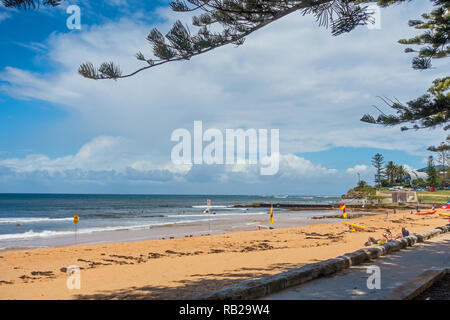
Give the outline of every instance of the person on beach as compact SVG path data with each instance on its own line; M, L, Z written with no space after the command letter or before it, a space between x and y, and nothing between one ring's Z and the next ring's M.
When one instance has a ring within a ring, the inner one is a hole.
M403 227L402 230L402 236L405 237L409 236L409 231L405 229L407 228Z
M390 230L388 229L387 228L385 233L383 233L383 237L387 240L385 241L391 241L393 240L393 236Z
M387 242L386 238L378 239L378 240L372 237L369 237L367 243L366 241L365 246L376 245L385 244L383 243Z
M369 237L367 243L366 241L365 246L368 246L378 244L379 241L372 237Z

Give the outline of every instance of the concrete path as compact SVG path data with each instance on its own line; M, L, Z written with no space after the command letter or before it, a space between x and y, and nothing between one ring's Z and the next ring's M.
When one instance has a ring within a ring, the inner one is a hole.
M396 299L397 297L394 290L422 274L425 270L446 268L450 268L450 234L446 233L403 250L379 258L374 261L351 267L328 277L320 278L286 290L264 297L265 300L323 300L334 299L343 300L361 299L365 300L376 299ZM380 271L380 289L368 289L367 286L368 279L373 273L367 273L369 266L378 266Z

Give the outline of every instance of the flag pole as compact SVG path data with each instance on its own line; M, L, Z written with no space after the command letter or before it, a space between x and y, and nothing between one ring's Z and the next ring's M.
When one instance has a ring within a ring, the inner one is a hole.
M209 233L211 236L211 211L210 213L211 200L209 199L207 199L207 212L209 215L208 223L209 225Z
M271 204L270 211L270 225L273 225L273 204Z
M78 215L74 215L73 218L74 220L73 221L75 228L75 244L77 244L77 225L79 221L79 217Z

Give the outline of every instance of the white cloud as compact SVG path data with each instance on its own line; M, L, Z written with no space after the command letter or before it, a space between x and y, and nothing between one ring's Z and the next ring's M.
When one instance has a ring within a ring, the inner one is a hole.
M0 160L0 166L18 174L28 174L35 175L39 172L53 178L73 176L102 181L106 174L115 176L119 175L124 179L140 179L144 180L158 172L165 173L167 178L179 181L204 182L218 181L223 182L239 181L247 183L257 183L266 180L292 180L331 176L337 174L338 170L325 168L301 157L291 154L279 155L279 172L273 176L261 176L260 171L261 164L253 165L176 165L171 162L160 164L153 163L151 154L137 150L133 141L120 137L100 136L83 145L76 154L53 158L40 154L32 154L22 158L8 158Z
M11 14L7 13L9 12L4 12L0 11L0 23L5 20L11 17Z
M17 172L47 171L50 175L56 172L63 172L69 170L79 169L85 171L93 170L91 171L113 170L122 172L129 168L145 171L153 169L149 160L145 160L145 155L133 153L128 146L130 142L121 137L100 136L82 146L76 154L51 159L47 156L39 154L32 154L22 158L13 158L0 160L0 165L12 169Z
M127 73L143 65L132 56L139 50L146 53L151 51L144 39L152 26L138 21L125 19L99 26L93 26L77 33L53 34L46 43L50 63L60 65L60 71L49 74L38 74L12 67L6 67L0 75L0 79L6 82L1 88L17 98L38 99L62 105L80 114L84 121L83 126L94 128L98 134L104 131L145 141L147 137L155 137L154 152L167 153L167 137L174 128L191 126L193 120L201 120L212 127L225 128L251 127L258 128L280 128L281 151L285 153L317 151L342 146L381 148L403 150L410 153L418 153L423 147L443 139L445 135L441 130L401 133L398 128L382 128L359 122L361 115L375 110L369 106L380 103L376 95L395 96L404 101L417 97L417 92L424 92L436 75L446 67L445 63L436 70L419 74L410 67L410 58L395 41L411 32L405 15L414 17L418 14L411 11L411 3L383 10L383 29L371 31L363 27L340 37L331 37L328 29L317 28L313 18L292 15L250 36L244 46L237 48L229 46L195 58L188 62L173 63L144 72L132 78L118 81L94 81L82 78L77 73L78 64L88 61L98 64L104 61L117 61ZM168 10L158 10L169 19L180 17ZM173 20L161 26L167 31ZM398 25L399 16L406 23Z
M355 165L354 167L350 168L347 169L346 172L352 174L364 172L368 170L369 168L368 166L364 165Z
M309 177L329 175L336 174L338 171L335 169L329 169L325 168L318 164L314 164L310 161L301 157L299 157L293 154L286 154L280 156L280 173L283 178L290 179L294 179L304 177Z
M144 39L153 26L138 19L125 19L100 25L83 27L82 31L62 34L52 34L45 43L47 50L47 62L55 68L51 73L43 74L8 66L0 74L0 89L11 96L21 99L36 99L55 104L78 116L73 131L81 127L93 137L100 136L81 148L76 154L52 159L43 155L31 155L25 158L1 160L0 164L19 172L31 172L39 168L54 172L60 170L112 170L124 172L129 168L141 172L152 170L165 170L185 179L206 177L197 167L174 167L169 160L171 147L170 134L176 127L192 130L193 120L202 120L205 127L226 128L280 128L280 176L290 180L310 177L312 173L321 177L337 174L334 169L325 168L292 154L324 150L336 147L366 147L405 151L412 154L421 154L423 148L446 138L442 130L401 132L398 128L382 128L359 122L361 115L375 110L370 105L379 104L378 95L396 97L405 102L426 91L432 80L449 67L446 61L436 63L437 69L420 73L411 69L411 56L406 55L396 41L413 33L406 20L416 18L430 5L414 2L382 10L382 29L371 31L364 27L339 37L332 37L329 30L318 28L313 18L293 14L251 35L242 47L228 46L194 58L190 61L167 64L119 81L94 81L83 78L76 73L80 63L88 61L97 64L106 61L117 61L125 72L133 71L143 65L133 57L138 50L146 54L152 51ZM215 170L218 181L233 181L234 177L246 177L251 181L259 181L252 167L215 168L208 166L207 174L214 175ZM165 32L180 15L165 9L157 12L168 20L160 26ZM119 5L124 1L117 0L109 3ZM188 21L190 15L184 15L181 20ZM357 170L357 166L346 170Z

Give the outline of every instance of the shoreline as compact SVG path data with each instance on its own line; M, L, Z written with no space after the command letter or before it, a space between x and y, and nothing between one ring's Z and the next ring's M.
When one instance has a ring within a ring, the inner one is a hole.
M182 299L192 297L231 286L237 283L281 272L307 264L325 260L364 248L364 243L370 235L378 239L387 227L396 235L404 225L411 233L419 233L444 224L448 221L436 215L426 216L411 215L406 210L386 218L386 214L378 214L361 217L351 220L371 227L372 232L348 232L343 221L326 223L321 219L317 223L304 226L240 232L183 238L89 245L66 246L31 250L0 252L0 299ZM70 265L78 265L81 270L81 290L70 290L65 286L68 276L65 272Z
M223 216L219 214L214 216L207 216L203 219L191 221L181 221L168 224L156 225L133 228L127 228L125 227L114 230L109 230L83 233L79 232L75 241L75 231L67 235L44 237L37 236L26 239L20 239L12 241L0 241L0 253L5 252L22 250L32 250L44 248L51 248L64 246L81 245L90 245L112 243L131 242L151 240L178 238L199 236L213 234L224 234L256 230L256 226L268 225L268 214L251 213L241 215ZM275 213L275 228L283 228L295 226L304 226L319 223L315 220L318 216L326 221L320 223L330 223L335 221L326 217L333 218L339 215L339 210L321 210L320 213L315 210L304 211L300 213L283 210ZM357 211L357 215L366 215L371 214L366 212L361 213Z

